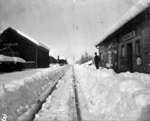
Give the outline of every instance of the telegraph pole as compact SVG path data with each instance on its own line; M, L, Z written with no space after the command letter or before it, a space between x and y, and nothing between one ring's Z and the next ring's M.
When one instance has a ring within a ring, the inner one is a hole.
M75 18L76 20L75 13L75 6L76 0L73 0L73 39L72 46L75 40ZM75 60L74 53L73 51L73 66L75 64Z
M75 63L75 56L73 54L73 66Z

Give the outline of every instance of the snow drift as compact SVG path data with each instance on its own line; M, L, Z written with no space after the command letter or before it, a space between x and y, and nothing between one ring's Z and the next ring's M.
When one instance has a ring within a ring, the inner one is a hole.
M94 68L83 66L75 66L75 73L77 78L78 84L78 90L80 93L80 105L81 109L82 108L81 112L82 114L83 120L87 120L108 121L146 121L150 120L149 112L150 108L150 75L141 73L129 73L129 72L117 74L111 69L99 68L101 69L97 70ZM88 110L88 114L86 111L83 110Z
M7 121L13 121L27 110L31 104L35 103L39 96L46 90L48 86L52 84L58 76L63 71L64 67L54 67L56 68L51 67L51 68L44 69L40 69L40 71L38 71L30 76L24 75L26 76L23 76L25 72L21 72L22 76L22 78L21 79L17 79L17 73L16 75L16 79L15 79L11 81L4 80L2 81L6 81L6 83L0 83L0 119L2 119L2 114L6 114L7 116ZM9 76L8 80L10 78Z

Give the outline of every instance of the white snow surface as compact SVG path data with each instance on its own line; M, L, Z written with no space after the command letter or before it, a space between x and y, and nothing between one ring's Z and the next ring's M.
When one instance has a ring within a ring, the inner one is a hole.
M138 72L132 73L128 72L117 74L111 69L100 68L99 70L96 70L93 65L88 67L84 65L81 66L77 65L75 67L75 73L78 84L79 99L82 117L83 120L92 121L150 121L150 117L149 113L150 109L150 75L141 73L136 73Z
M125 15L118 21L117 22L117 23L112 26L102 37L102 38L97 41L99 42L95 44L96 46L102 42L104 40L110 35L114 33L116 31L120 29L121 27L132 19L134 18L142 12L147 8L150 6L150 0L139 0Z
M27 62L23 59L18 57L11 57L3 55L0 54L0 62L5 62L3 61L8 62L19 62L24 63Z
M53 84L53 83L58 77L66 67L63 66L61 67L57 65L49 68L37 69L28 70L19 72L17 72L2 74L0 76L0 119L2 119L2 114L6 114L7 116L7 121L15 121L17 117L24 113L29 107L29 106L33 104L46 89Z
M91 60L83 64L82 65L88 66L93 64L93 60Z
M150 75L142 73L136 73L138 72L132 73L128 72L117 74L111 69L101 68L96 70L94 66L95 65L89 66L82 64L84 65L75 65L75 73L77 88L78 92L81 115L83 121L150 121L150 117L149 113L150 109ZM42 106L42 110L36 115L35 121L77 121L75 104L73 89L73 83L72 72L70 68L63 78L59 82L56 87L57 88L47 100L45 104Z
M36 114L34 121L73 121L73 111L75 110L75 106L73 109L73 104L74 100L73 95L73 90L72 71L71 73L72 69L71 67L65 74L65 76L59 80L58 85L57 83L56 88L52 94L47 98L46 103L45 102L42 106L42 108L38 114Z

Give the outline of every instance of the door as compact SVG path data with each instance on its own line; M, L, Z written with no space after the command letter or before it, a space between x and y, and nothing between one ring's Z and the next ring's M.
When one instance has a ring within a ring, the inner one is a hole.
M128 71L133 72L133 65L132 52L132 43L128 43L130 44L127 44L127 69Z

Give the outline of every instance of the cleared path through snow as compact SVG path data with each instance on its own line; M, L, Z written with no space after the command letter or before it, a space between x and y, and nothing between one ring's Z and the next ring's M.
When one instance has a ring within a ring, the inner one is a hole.
M47 99L45 105L44 103L41 110L37 115L36 113L36 117L34 121L77 121L77 115L75 105L75 100L73 86L74 88L73 77L73 73L72 68L71 66L65 74L64 77L59 80L55 90Z
M75 77L78 77L77 72L80 70L75 69L74 71L74 67L70 67L66 73L65 73L64 77L59 80L55 90L51 95L47 98L46 103L43 104L42 108L38 114L36 114L36 119L35 117L34 121L99 121L99 118L101 117L98 117L92 113L88 104L88 100L86 99L84 89L83 91L82 83L79 82L82 81Z

